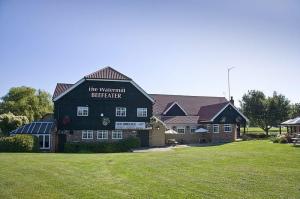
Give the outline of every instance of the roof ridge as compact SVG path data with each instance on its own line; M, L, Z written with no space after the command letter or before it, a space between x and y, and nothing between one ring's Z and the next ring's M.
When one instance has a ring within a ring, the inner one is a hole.
M202 108L206 107L219 105L224 104L224 105L229 103L231 103L227 101L227 102L218 103L214 104L207 105L200 107Z
M109 66L107 66L103 68L89 74L84 76L84 78L89 79L118 79L122 80L120 79L127 80L132 80L132 79L120 72L113 68ZM100 73L104 73L103 77L91 77L94 76L98 76L96 75ZM110 71L116 74L109 74L109 70ZM104 76L109 76L109 75L113 76L110 78ZM118 76L122 77L120 78L116 77Z
M75 84L69 83L56 83L59 84L69 85L73 85Z
M175 96L190 97L200 97L215 98L224 98L226 97L212 96L204 96L190 95L178 94L180 95L170 94L150 94L148 95L153 95L168 96Z

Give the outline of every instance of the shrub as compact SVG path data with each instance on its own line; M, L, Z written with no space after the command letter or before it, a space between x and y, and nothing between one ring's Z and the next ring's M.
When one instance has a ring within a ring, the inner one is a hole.
M64 148L64 152L71 153L106 153L125 152L130 151L130 149L139 147L140 145L140 141L139 139L134 137L130 137L130 138L122 140L118 142L89 142L91 143L85 142L68 142L66 143Z
M9 137L1 137L0 140L0 152L37 152L39 149L38 141L37 137L30 135L15 135L17 136Z
M280 135L276 137L272 137L270 140L274 143L282 143L280 144L288 143L292 140L291 139L289 135L285 134L286 135Z
M10 113L2 114L0 116L0 122L1 134L3 134L5 136L9 136L9 132L25 124L29 123L28 118L25 116L16 116L13 114L9 112Z

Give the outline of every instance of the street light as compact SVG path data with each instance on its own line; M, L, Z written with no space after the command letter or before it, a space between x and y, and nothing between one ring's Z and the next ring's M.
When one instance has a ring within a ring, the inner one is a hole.
M230 71L236 67L229 67L231 68L227 68L228 72L228 86L229 96L228 100L232 99L231 98L230 89Z

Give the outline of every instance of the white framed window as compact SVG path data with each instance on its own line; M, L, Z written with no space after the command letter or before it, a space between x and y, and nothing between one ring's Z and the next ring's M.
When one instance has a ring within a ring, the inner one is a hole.
M82 139L93 139L93 131L91 130L83 130L82 133Z
M147 108L137 108L137 117L147 117Z
M213 133L219 133L219 124L213 124Z
M232 125L230 124L225 124L224 127L224 132L226 132L231 133L232 131Z
M180 134L184 134L185 132L185 127L177 127L177 132Z
M77 116L88 116L89 111L89 107L78 106L77 109Z
M124 133L120 130L113 130L112 133L112 139L122 139L123 138L122 134Z
M116 107L116 116L119 117L126 117L126 107Z
M191 127L190 131L191 133L195 133L196 129L196 127Z
M106 130L98 130L97 133L97 139L108 139L108 131Z

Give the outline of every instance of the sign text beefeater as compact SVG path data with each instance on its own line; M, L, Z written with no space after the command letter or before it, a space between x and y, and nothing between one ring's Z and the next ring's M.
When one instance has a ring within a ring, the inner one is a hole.
M106 99L107 98L116 99L120 99L122 98L124 93L126 93L126 89L124 88L104 88L100 87L100 88L90 86L89 88L89 92L92 98L102 98Z

